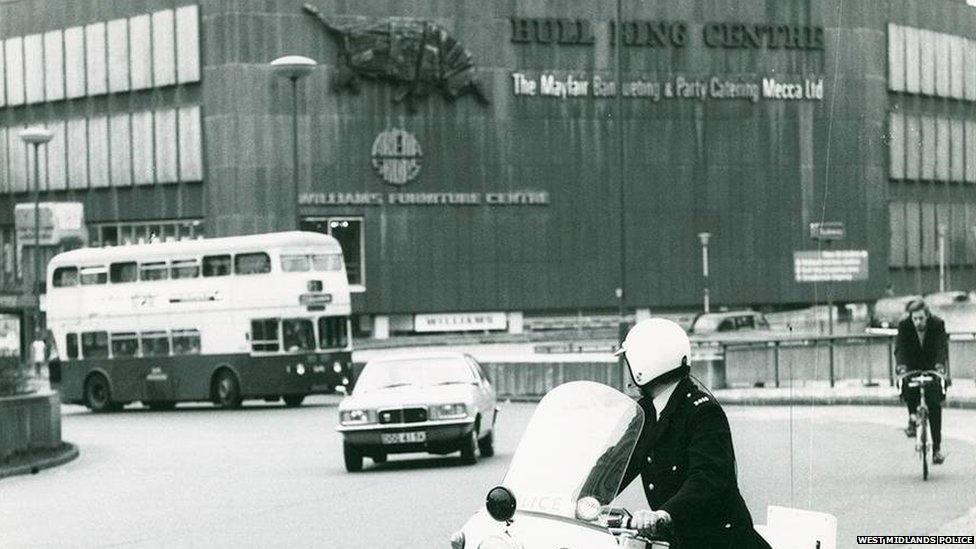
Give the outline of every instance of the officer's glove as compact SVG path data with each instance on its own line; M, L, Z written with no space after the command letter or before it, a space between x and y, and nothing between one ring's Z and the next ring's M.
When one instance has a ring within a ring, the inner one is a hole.
M936 363L938 364L935 364L935 370L939 373L943 375L945 374L945 368L944 364L940 363Z
M648 510L639 510L634 513L631 524L638 532L642 536L648 537L659 536L667 533L671 531L672 519L670 515L667 511L660 510L656 511Z
M898 365L896 368L896 374L900 376L906 373L907 369L905 365Z

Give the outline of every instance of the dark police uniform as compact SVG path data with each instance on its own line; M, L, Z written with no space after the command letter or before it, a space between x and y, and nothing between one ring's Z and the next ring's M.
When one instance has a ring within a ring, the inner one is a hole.
M650 396L640 399L639 403L645 411L645 427L626 471L621 491L640 473L646 498L652 509L667 511L672 517L676 548L684 549L739 548L770 548L754 529L751 516L738 489L734 453L729 425L722 407L687 376L681 379L657 421Z

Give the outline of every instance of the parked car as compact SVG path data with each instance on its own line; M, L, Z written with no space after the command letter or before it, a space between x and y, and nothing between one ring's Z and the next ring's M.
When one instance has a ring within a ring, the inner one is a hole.
M869 324L869 328L893 329L897 328L898 324L907 314L905 310L908 303L914 300L923 298L921 295L907 295L903 296L896 296L884 297L878 300L874 305Z
M688 333L695 335L708 335L727 332L770 330L770 325L762 313L750 310L739 310L711 313L704 313L697 315Z
M393 453L423 452L441 455L459 451L464 462L471 465L477 461L476 451L484 458L494 454L493 444L497 406L495 392L477 361L467 353L439 353L376 359L366 363L359 376L352 394L339 404L340 425L336 429L342 434L345 468L350 472L361 471L364 457L369 457L376 463L382 463Z

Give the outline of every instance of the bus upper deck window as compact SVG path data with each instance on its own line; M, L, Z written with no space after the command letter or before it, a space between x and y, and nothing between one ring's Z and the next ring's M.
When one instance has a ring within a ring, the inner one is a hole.
M59 267L54 270L53 277L53 283L54 287L68 287L78 285L78 269L75 267Z
M200 264L195 260L176 260L171 263L171 272L170 277L173 279L195 278L199 276L200 272Z
M312 255L313 270L317 271L340 271L342 267L342 255L337 253L332 254L316 254Z
M253 253L237 254L234 259L235 263L234 270L235 274L241 275L260 274L269 273L271 264L269 254L262 252Z
M294 254L284 255L281 256L281 264L283 272L301 272L310 270L310 265L309 256L302 254Z
M118 283L133 282L137 280L138 276L138 270L136 262L121 262L119 263L112 263L110 266L110 281L113 283Z
M140 280L146 281L159 280L163 280L167 279L168 273L166 262L153 262L151 263L140 263Z
M103 266L99 266L95 267L84 267L80 269L80 281L82 285L94 285L107 283L108 279L108 274Z
M201 350L200 339L200 334L198 330L194 329L189 329L185 330L174 330L172 334L172 347L174 355L187 355L200 354Z
M230 255L215 255L213 256L204 256L202 263L204 277L223 276L230 275L231 271L231 259Z

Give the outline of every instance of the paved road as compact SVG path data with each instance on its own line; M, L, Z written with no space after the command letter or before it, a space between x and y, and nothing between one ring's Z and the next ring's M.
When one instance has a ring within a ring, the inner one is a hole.
M500 481L534 404L506 404L500 417L496 456L472 466L459 465L457 458L392 457L390 462L351 476L343 471L338 435L333 432L337 413L322 396L299 410L264 404L229 413L206 406L181 406L174 412L150 412L136 407L115 415L95 415L75 406L64 407L64 436L81 447L81 457L67 465L32 476L0 480L0 547L394 547L417 548L446 547L449 534L480 506L487 489ZM900 408L729 408L739 459L740 485L757 521L764 522L766 504L792 505L832 512L840 518L839 547L853 547L856 534L976 533L976 520L960 521L976 502L976 411L947 410L949 460L924 484L909 441L898 430L904 418ZM636 482L621 497L629 507L642 503Z

